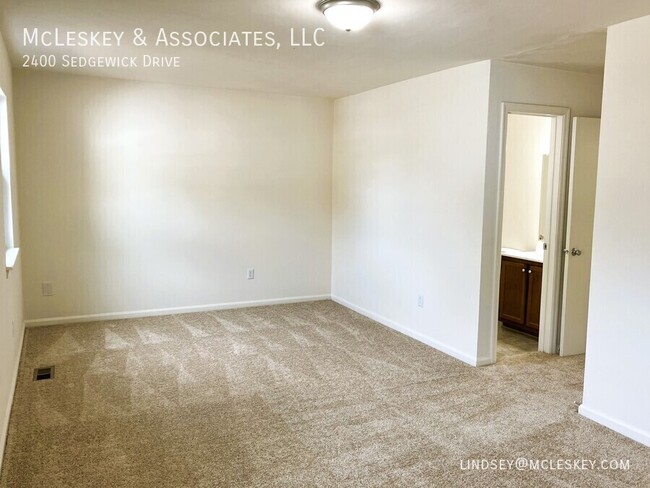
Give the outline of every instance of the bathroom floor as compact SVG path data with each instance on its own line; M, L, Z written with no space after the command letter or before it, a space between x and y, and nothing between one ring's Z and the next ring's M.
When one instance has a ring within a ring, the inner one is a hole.
M498 329L497 356L497 361L512 356L534 352L537 352L538 348L538 341L535 337L504 327L500 322Z

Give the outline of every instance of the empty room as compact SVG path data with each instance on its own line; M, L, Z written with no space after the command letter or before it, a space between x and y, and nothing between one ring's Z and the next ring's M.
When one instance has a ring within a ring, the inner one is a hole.
M5 271L0 281L0 488L156 487L650 487L650 76L650 3L646 0L210 0L6 0L0 3L0 226L5 246Z

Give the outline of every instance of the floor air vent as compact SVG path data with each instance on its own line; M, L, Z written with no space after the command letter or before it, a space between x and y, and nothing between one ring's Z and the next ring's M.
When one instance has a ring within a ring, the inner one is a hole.
M33 381L39 381L51 379L54 377L54 366L48 366L50 367L37 368L34 370Z

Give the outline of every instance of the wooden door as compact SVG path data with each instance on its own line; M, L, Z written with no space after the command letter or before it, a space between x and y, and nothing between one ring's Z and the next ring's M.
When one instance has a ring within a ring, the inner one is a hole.
M531 264L528 267L528 288L527 295L526 318L526 327L536 334L538 334L539 330L541 306L542 284L543 268L541 265Z
M527 269L526 265L520 262L503 258L501 272L500 300L499 315L502 321L524 326L526 319L526 298L527 276Z
M570 167L567 215L567 230L566 234L562 309L561 318L560 355L565 356L585 353L586 341L592 246L598 153L599 149L600 119L588 118L574 118Z

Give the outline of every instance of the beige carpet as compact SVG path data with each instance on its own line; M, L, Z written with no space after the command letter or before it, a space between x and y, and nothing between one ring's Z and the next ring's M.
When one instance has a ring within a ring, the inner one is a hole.
M392 486L419 487L525 486L650 487L649 449L577 415L573 403L581 398L583 357L559 358L530 352L503 359L497 366L475 369L330 302L313 303L31 329L27 332L0 487L253 487L316 486L339 487ZM533 459L630 459L629 471L563 471L461 470L461 463L471 459L515 459L521 456ZM55 379L41 382L32 381L32 368L55 364Z

